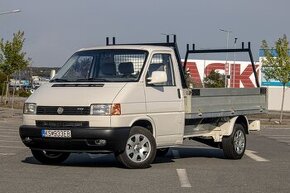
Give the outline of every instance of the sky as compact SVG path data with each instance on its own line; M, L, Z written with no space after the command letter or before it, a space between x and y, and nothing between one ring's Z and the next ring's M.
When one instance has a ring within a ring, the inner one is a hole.
M202 49L209 48L226 48L227 33L218 30L223 29L231 31L229 41L229 49L234 47L234 38L237 38L237 47L241 47L241 42L251 42L255 61L258 61L258 51L261 45L261 41L265 39L272 47L276 40L285 33L290 39L290 0L186 0L72 0L0 0L0 13L20 8L20 13L0 15L0 37L6 40L12 39L14 33L20 30L25 32L25 44L24 49L28 57L32 58L32 66L51 67L60 67L73 53L79 49L87 47L101 46L105 44L105 38L115 36L117 43L160 42L166 41L164 34L176 34L181 56L185 55L186 44L196 43L196 48Z

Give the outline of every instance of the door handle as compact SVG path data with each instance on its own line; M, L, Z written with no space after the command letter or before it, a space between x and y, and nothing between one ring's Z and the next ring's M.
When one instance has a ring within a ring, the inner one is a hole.
M178 97L180 100L181 96L180 90L181 91L178 87L177 91Z

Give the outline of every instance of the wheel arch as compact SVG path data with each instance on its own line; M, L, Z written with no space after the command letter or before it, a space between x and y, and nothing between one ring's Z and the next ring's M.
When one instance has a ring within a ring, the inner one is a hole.
M153 123L153 121L148 118L139 118L141 119L137 119L132 122L131 127L135 126L139 126L143 127L147 129L151 132L154 137L155 137L155 127Z
M249 124L248 120L246 116L238 116L237 120L236 118L235 124L238 123L236 124L241 124L245 130L245 133L248 134L249 134Z
M246 116L240 115L242 116L238 116L230 118L230 120L221 126L222 131L222 135L225 136L230 136L232 133L234 129L234 125L236 124L240 124L244 127L246 135L247 134L249 134L249 127L248 118L247 120Z

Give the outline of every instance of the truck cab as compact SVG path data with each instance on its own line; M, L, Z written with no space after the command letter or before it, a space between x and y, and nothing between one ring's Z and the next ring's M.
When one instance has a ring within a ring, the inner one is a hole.
M31 148L34 154L39 154L45 152L53 152L54 156L58 152L64 153L73 152L114 152L116 155L123 152L132 128L146 128L155 140L154 148L165 147L181 144L183 140L184 116L184 104L182 88L178 66L173 49L160 46L109 46L79 50L70 58L52 80L35 91L27 100L24 107L23 124L20 128L20 134L24 144ZM149 153L145 151L143 156ZM135 160L141 160L140 156ZM153 159L154 155L149 158Z

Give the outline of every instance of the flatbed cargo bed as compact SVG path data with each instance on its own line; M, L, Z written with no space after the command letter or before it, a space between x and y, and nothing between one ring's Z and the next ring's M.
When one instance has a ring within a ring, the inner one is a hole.
M201 88L199 89L193 89L192 91L191 98L186 99L186 108L187 110L186 115L186 119L206 118L219 117L235 116L242 115L254 114L267 113L267 105L266 88Z

